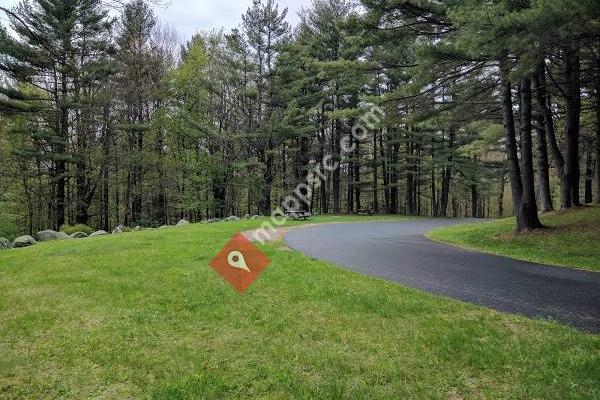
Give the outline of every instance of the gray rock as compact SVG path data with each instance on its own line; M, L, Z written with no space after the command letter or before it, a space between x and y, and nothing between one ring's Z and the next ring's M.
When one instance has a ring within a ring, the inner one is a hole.
M181 226L185 226L190 224L190 222L184 219L182 219L175 225L179 227Z
M158 228L159 229L165 229L170 227L168 225L164 225Z
M254 215L253 217L252 215L252 220L255 220L261 217L258 215Z
M20 248L32 246L38 243L37 242L32 236L27 235L16 238L13 242L13 247L16 248Z
M233 215L225 219L225 221L229 221L229 222L233 221L237 221L241 219L236 216L233 216Z
M222 221L222 220L218 218L213 218L215 219L211 219L206 222L209 224L218 223Z
M114 229L112 233L115 234L119 234L125 232L126 228L124 225L119 225Z
M8 239L1 237L0 238L0 251L12 249L12 245L11 243Z
M93 237L102 236L109 234L107 232L103 230L99 230L89 235L89 237Z
M71 233L71 238L76 239L86 238L89 236L86 233L82 232L76 232L72 234Z
M142 228L140 226L136 226L134 229L134 231L141 231Z
M36 238L38 242L44 242L58 240L68 240L73 239L67 234L62 232L58 232L51 230L44 230L46 231L41 231L37 233L36 232L35 238Z

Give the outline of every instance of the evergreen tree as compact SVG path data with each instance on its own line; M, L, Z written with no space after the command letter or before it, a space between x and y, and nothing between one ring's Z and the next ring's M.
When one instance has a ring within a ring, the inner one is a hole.
M2 9L8 16L15 38L3 30L0 38L1 70L5 72L13 85L22 84L3 91L8 97L18 101L25 99L29 106L41 109L44 117L43 131L52 132L47 144L52 148L48 156L52 163L50 173L53 185L52 226L58 227L65 223L68 206L66 199L66 190L69 171L67 163L75 161L79 172L78 179L78 219L87 220L86 211L92 189L85 176L85 161L74 157L68 141L72 137L79 146L85 146L87 123L82 121L83 103L82 95L86 88L89 94L92 86L105 75L101 65L109 49L111 22L100 1L88 0L37 0L30 2L22 2L13 10ZM39 89L32 98L21 91L29 86ZM78 121L74 122L75 115Z
M272 73L281 45L287 41L290 33L290 26L286 21L287 9L280 11L277 4L272 0L253 0L252 5L242 17L245 37L256 69L254 79L257 93L253 115L254 121L251 132L256 138L253 144L257 157L265 167L264 180L261 190L262 194L259 200L259 213L267 215L271 213L271 196L274 173L275 150L281 139L274 136L273 127L273 101L274 91Z

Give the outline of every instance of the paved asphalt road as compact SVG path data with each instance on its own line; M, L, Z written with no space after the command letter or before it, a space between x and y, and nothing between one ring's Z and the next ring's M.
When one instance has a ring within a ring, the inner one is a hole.
M286 237L287 245L309 256L334 263L352 270L398 282L404 285L468 302L485 306L504 312L551 319L577 327L586 331L600 333L600 273L540 265L461 249L451 246L434 243L423 236L428 230L457 222L449 220L423 220L410 222L355 223L318 225L291 230Z

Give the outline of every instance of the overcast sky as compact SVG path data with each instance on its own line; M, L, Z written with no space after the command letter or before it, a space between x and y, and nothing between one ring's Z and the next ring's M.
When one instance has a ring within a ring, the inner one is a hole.
M155 8L160 20L176 29L182 42L188 39L197 31L223 27L227 29L235 27L241 23L241 15L246 11L252 0L168 0L169 4ZM288 7L288 22L294 25L298 22L297 13L303 5L308 6L311 0L277 0L281 8ZM11 6L17 4L19 0L0 0L0 6ZM1 20L5 22L5 15L0 15Z

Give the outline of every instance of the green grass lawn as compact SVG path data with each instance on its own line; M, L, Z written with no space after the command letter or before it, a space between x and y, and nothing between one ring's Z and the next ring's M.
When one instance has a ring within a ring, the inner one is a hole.
M430 239L486 252L539 263L571 267L595 271L600 271L600 207L584 207L563 213L554 212L541 215L542 222L549 228L543 230L521 235L515 235L515 222L513 218L494 221L482 224L455 226L440 228L428 233Z
M435 296L343 270L287 250L279 242L263 247L273 263L244 296L237 293L208 266L209 261L234 233L254 228L259 220L210 225L199 225L71 241L48 243L0 254L0 399L34 398L165 399L285 399L289 398L324 399L596 399L600 397L600 336L586 334L558 324L513 316Z

